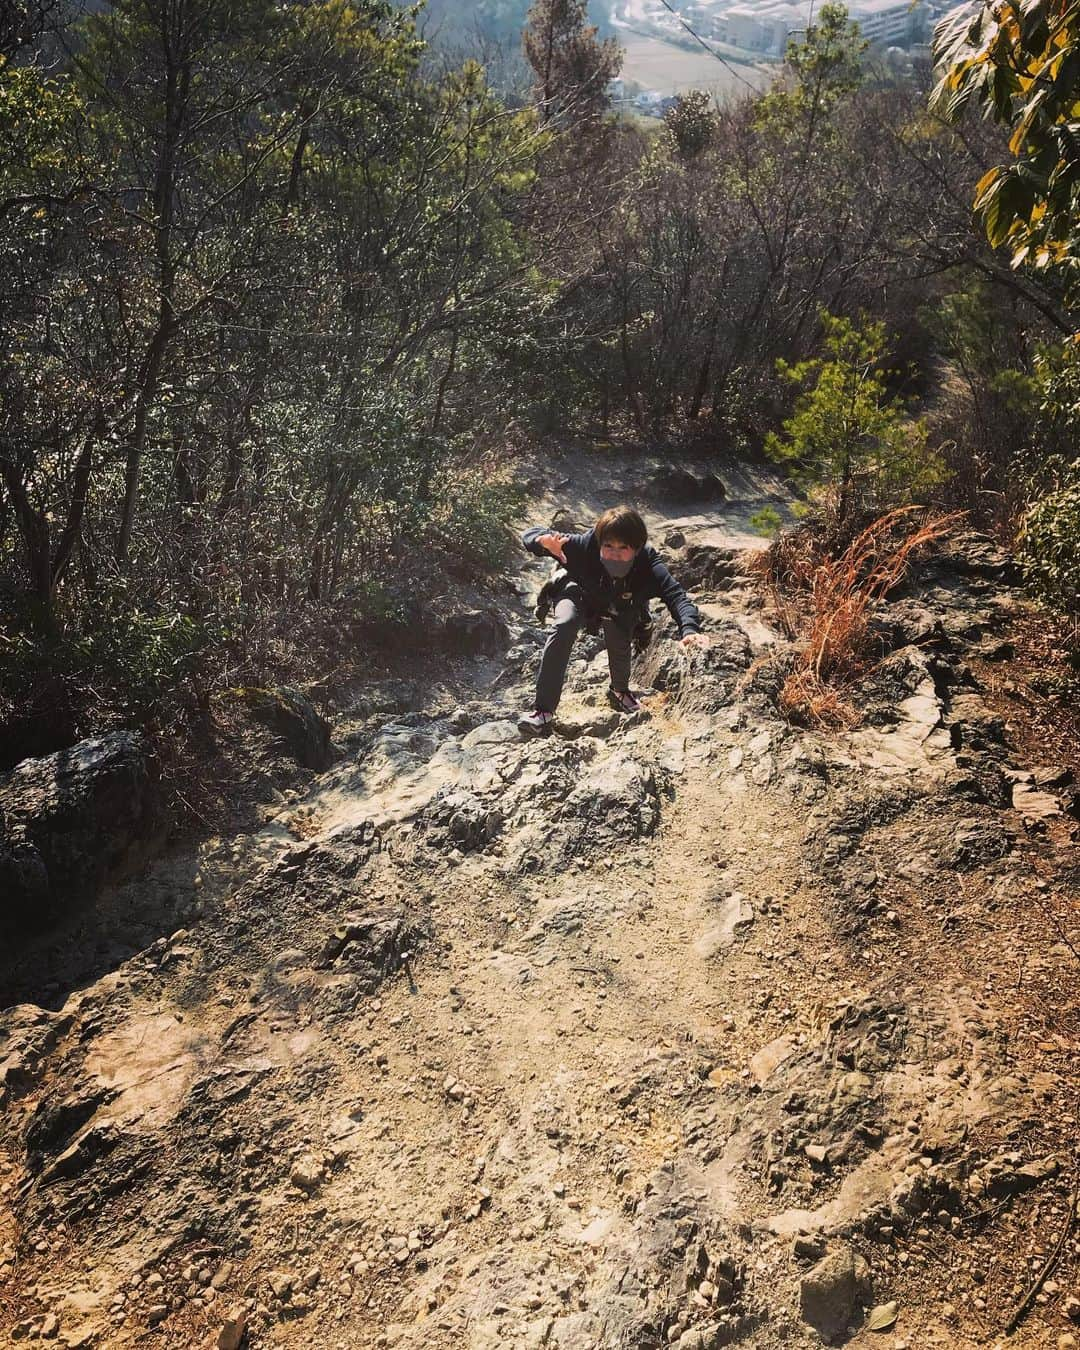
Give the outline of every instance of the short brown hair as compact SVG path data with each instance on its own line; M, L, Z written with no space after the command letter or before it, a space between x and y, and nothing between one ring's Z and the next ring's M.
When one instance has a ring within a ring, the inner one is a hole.
M612 507L603 513L595 523L595 532L598 543L602 544L611 540L616 540L637 550L641 549L647 541L647 528L640 514L634 509L627 506Z

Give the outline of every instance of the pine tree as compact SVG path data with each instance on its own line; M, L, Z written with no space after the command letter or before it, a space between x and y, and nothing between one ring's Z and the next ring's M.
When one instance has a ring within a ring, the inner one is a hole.
M533 0L523 35L524 53L535 73L535 92L543 121L575 124L596 122L609 107L607 86L621 68L622 53L614 39L599 40L596 27L586 25L586 0Z

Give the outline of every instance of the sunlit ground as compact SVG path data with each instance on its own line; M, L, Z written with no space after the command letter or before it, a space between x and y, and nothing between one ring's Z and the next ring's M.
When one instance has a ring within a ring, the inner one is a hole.
M762 67L733 63L726 65L700 49L696 52L663 41L621 29L616 36L626 52L620 76L625 80L666 95L681 93L691 89L702 89L724 100L749 92L749 87L760 91L771 81L778 67Z

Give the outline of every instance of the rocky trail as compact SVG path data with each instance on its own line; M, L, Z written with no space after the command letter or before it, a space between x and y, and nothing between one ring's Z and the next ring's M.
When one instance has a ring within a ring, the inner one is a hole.
M261 829L166 854L103 894L91 919L4 958L0 1047L0 1343L100 1346L615 1350L854 1346L1075 1348L1080 1338L1080 1224L1076 1223L1080 961L1075 950L1076 804L1069 767L1041 764L1002 708L1000 672L1018 602L1007 563L984 540L965 538L923 564L881 618L886 653L867 690L868 716L854 733L828 734L788 726L772 701L789 644L770 625L747 569L749 511L771 487L725 474L726 499L704 480L652 481L650 528L706 613L710 649L688 654L662 632L636 672L647 710L628 718L608 708L602 644L580 641L556 733L527 739L518 728L543 639L528 612L545 567L523 558L501 653L462 665L454 700L434 681L385 682L337 711L334 766L266 805ZM569 471L535 515L565 522L607 504L602 483Z

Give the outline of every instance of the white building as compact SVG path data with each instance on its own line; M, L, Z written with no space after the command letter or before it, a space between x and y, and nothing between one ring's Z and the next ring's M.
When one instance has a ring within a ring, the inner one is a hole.
M926 6L920 2L913 4L908 0L852 0L849 9L849 17L858 23L862 37L880 46L898 45L906 48L924 38L926 27Z
M784 53L790 33L805 25L802 9L783 0L767 0L757 5L747 3L728 6L716 13L712 34L718 40L749 51L778 56Z
M786 0L743 0L734 4L720 4L712 11L711 34L714 39L749 52L775 57L784 56L791 35L805 32L810 12L808 5L793 4ZM927 0L849 0L849 17L857 22L863 37L880 46L896 45L906 48L925 39L928 26Z

